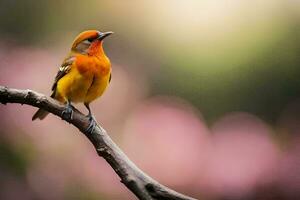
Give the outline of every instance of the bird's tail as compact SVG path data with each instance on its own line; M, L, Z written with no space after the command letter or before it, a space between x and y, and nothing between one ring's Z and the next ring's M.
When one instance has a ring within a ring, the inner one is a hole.
M50 113L46 111L40 108L41 109L37 109L39 110L33 115L32 120L33 121L37 119L38 117L41 121L42 120Z
M39 108L35 114L33 115L32 120L33 121L37 119L37 118L41 120L43 120L49 113L49 112L44 110L40 108ZM54 98L56 93L56 90L54 90L50 97Z

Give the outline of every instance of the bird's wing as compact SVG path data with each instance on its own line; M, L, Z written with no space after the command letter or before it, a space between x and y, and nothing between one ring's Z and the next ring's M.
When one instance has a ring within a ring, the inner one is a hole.
M63 62L59 69L59 71L58 71L53 84L51 89L52 89L53 92L51 96L55 95L57 84L60 79L70 71L71 67L71 66L75 60L75 57L73 56L69 56L71 57L66 58Z

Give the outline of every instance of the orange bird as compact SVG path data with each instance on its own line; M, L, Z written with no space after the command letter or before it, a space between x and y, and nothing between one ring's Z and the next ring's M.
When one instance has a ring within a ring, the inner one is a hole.
M61 116L66 116L67 118L72 119L73 111L73 107L71 103L84 103L89 112L87 116L90 122L87 132L92 132L96 124L96 122L89 106L92 101L101 96L107 87L111 80L111 64L109 59L105 54L102 46L104 38L112 34L114 32L102 32L95 30L88 30L79 34L74 41L72 46L71 51L60 67L53 84L51 97L67 105ZM48 112L42 109L40 109L33 115L32 120L39 118L41 120L47 116Z

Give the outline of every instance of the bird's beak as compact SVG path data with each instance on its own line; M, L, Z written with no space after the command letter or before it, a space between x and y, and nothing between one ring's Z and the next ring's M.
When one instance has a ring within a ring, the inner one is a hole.
M110 31L107 32L103 32L105 33L100 32L98 39L99 40L101 41L102 40L108 36L114 33Z

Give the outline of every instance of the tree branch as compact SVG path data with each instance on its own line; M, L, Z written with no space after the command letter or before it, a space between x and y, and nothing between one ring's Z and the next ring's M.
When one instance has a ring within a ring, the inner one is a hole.
M64 118L62 119L72 124L80 130L91 142L94 146L99 156L103 157L110 165L120 178L122 183L130 190L141 200L191 200L195 200L194 198L183 195L157 182L142 171L132 162L112 140L107 133L98 123L92 134L89 134L85 132L89 124L88 118L78 111L74 111L72 120ZM35 107L42 108L55 115L61 117L65 107L55 100L44 95L31 90L23 90L13 89L1 86L0 87L0 103L4 104L9 103L27 104Z

